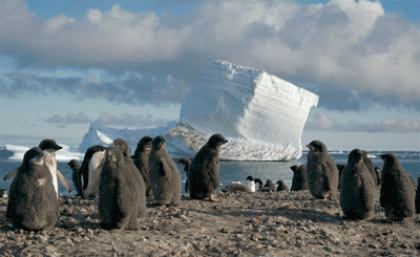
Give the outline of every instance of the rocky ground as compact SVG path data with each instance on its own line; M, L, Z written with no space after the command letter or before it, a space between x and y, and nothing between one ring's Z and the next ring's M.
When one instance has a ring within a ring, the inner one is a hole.
M53 231L35 233L16 229L4 218L8 199L0 199L0 256L7 256L420 256L420 215L416 214L413 218L392 224L386 223L383 209L377 205L375 219L366 222L344 220L338 201L317 201L306 191L294 192L218 193L219 202L192 200L185 194L181 204L175 208L160 209L153 207L153 199L148 199L148 217L138 219L141 225L139 231L106 231L99 227L99 217L97 209L97 200L85 200L78 197L63 197L61 201L61 216Z

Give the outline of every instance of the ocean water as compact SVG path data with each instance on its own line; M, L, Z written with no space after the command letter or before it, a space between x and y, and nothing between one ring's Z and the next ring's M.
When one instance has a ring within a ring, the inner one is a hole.
M287 162L252 162L224 161L220 163L219 175L221 183L219 190L233 182L238 182L245 183L246 176L252 176L255 178L260 178L264 183L268 178L275 182L281 178L290 189L292 183L293 173L289 168L296 164L300 165L306 163L307 157L307 152L304 152L302 157L298 160ZM402 151L392 153L397 155L400 161L401 166L414 178L417 183L417 177L420 177L420 152ZM21 162L16 160L9 159L14 153L0 147L0 189L9 189L13 179L5 181L2 178L11 171L19 166ZM72 171L66 164L68 162L63 162L59 161L58 164L60 169L68 180L72 187L72 192L68 193L63 186L59 183L59 190L62 195L75 195L76 193L71 179ZM346 164L349 151L335 151L330 153L337 164ZM387 152L377 151L369 151L368 154L375 166L383 167L383 162L379 155ZM182 166L176 165L182 174L183 189L184 194L184 185L186 178Z

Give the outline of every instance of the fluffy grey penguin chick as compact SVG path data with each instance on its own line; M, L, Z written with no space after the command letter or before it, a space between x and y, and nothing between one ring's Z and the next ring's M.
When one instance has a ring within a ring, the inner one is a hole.
M101 222L101 226L105 229L136 230L138 229L138 223L137 218L141 208L146 209L146 203L145 196L141 197L141 194L145 194L143 187L143 193L138 186L137 181L131 169L126 165L123 154L117 147L111 147L106 153L104 166L101 173L99 188L98 210Z
M191 164L191 161L187 158L181 158L178 162L180 165L184 167L184 170L186 174L185 191L187 193L189 193L189 189L188 176L188 171Z
M282 180L279 180L275 183L279 186L277 186L277 191L289 191L288 187L286 185Z
M369 220L374 216L374 207L376 196L376 185L368 169L364 160L365 156L360 149L355 149L350 152L348 159L348 162L341 176L340 205L346 218L350 219Z
M215 193L220 184L219 175L219 165L220 161L219 156L219 150L222 145L228 142L221 134L215 134L210 137L208 141L197 153L193 159L190 167L188 177L188 181L190 189L190 197L193 199L200 199L204 200L217 201L214 196L214 192Z
M72 180L77 193L76 197L77 196L82 196L82 187L80 179L80 175L79 172L81 165L78 160L74 159L71 159L67 164L72 170Z
M134 163L142 176L146 186L146 196L152 196L152 190L149 179L148 174L148 164L149 154L151 150L153 138L149 136L144 136L138 143L134 155L132 156L133 158Z
M368 170L371 175L374 182L375 182L375 186L377 185L376 181L378 180L374 165L370 158L368 156L367 152L362 150L363 155L363 159L366 166Z
M269 192L276 191L276 187L274 183L271 179L268 179L266 182L266 183L263 187L258 190L258 191L263 192Z
M45 163L42 150L38 147L33 147L24 154L23 163L19 168L13 181L10 187L8 204L6 213L6 217L10 220L15 227L27 230L39 231L52 229L57 221L59 213L59 202L53 184L52 177Z
M391 153L380 155L384 163L382 171L382 185L380 193L380 205L385 208L385 214L389 222L402 220L405 218L413 216L415 209L415 192L413 188L413 184L408 173L402 168L396 155Z
M158 205L175 206L180 203L182 186L181 175L174 162L165 149L166 141L164 136L160 135L155 137L152 143L152 149L150 154L148 172L153 194Z
M139 171L135 165L130 155L130 151L129 147L127 143L124 139L121 138L115 139L111 146L116 148L122 152L125 164L128 168L128 169L131 173L132 178L135 183L136 187L140 190L140 198L139 196L138 200L140 203L139 213L138 216L141 217L146 215L147 211L144 203L146 202L146 186L142 176L141 175Z
M307 168L309 189L311 194L318 199L333 199L337 196L338 178L338 172L335 161L328 153L327 148L324 143L318 140L314 140L308 145L309 151L307 158Z
M308 190L309 188L307 176L306 165L304 164L299 166L295 165L289 168L294 172L294 173L292 181L291 191L297 191L304 190Z

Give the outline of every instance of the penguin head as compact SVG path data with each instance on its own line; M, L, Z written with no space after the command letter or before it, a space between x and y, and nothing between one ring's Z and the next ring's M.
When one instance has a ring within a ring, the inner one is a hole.
M327 148L324 143L318 140L314 140L308 145L306 146L311 150L309 151L316 152L327 152Z
M105 161L107 164L108 165L112 164L112 166L117 165L118 165L120 161L124 161L124 157L119 147L114 147L111 147L106 151L105 156Z
M386 166L399 165L399 161L396 155L392 153L388 153L386 154L380 155L381 159L384 161L384 165Z
M145 147L151 148L152 143L153 139L152 137L148 136L144 136L138 143L137 148L139 149L143 149Z
M248 176L246 179L246 180L253 181L254 181L253 177L252 176Z
M67 164L71 169L79 169L81 165L80 165L79 161L78 161L74 159L70 160Z
M290 168L294 173L298 170L298 166L296 165L291 166Z
M153 140L152 145L152 149L158 150L164 148L165 148L166 142L166 140L164 136L160 135L156 137Z
M224 144L228 142L229 141L222 136L224 135L218 134L213 134L209 139L207 143L211 148L217 149L221 147Z
M34 147L30 149L24 154L23 163L26 164L32 164L37 166L41 166L44 165L44 160L43 155L44 157L43 151L38 147Z
M352 150L349 154L348 161L350 164L350 162L357 163L361 161L363 161L363 159L364 155L362 150L358 149L356 149Z
M117 138L119 139L115 139L111 146L111 147L115 147L119 149L123 155L128 156L130 156L129 151L129 147L125 140L121 138Z
M181 165L184 166L184 167L190 163L190 160L186 158L182 158L177 162Z
M39 148L43 151L45 150L50 152L54 152L59 150L63 148L57 144L55 140L51 139L45 139L41 141L39 145Z

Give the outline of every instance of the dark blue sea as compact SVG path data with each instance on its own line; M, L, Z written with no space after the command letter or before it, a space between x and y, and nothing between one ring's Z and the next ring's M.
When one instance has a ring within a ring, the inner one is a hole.
M302 157L299 160L287 162L253 162L245 161L239 162L233 161L225 162L221 162L219 174L221 183L220 189L233 182L240 182L245 183L246 177L250 175L256 178L260 178L264 183L268 178L275 182L280 179L284 181L290 189L293 173L289 168L295 164L302 164L306 163L307 157L307 152L304 152ZM417 177L420 177L420 152L402 151L392 152L397 155L400 161L401 166L414 178L417 183ZM9 189L12 179L6 181L2 180L5 175L20 165L20 161L12 160L8 159L14 154L0 146L0 189ZM329 154L331 154L337 164L346 164L349 151L334 151ZM383 162L379 155L388 152L380 151L370 151L368 154L375 166L383 167ZM72 170L63 162L58 163L60 169L65 175L70 184L73 186L71 178ZM59 183L61 195L76 195L74 187L72 193L68 193L63 186ZM177 166L181 173L184 184L186 178L182 166Z

